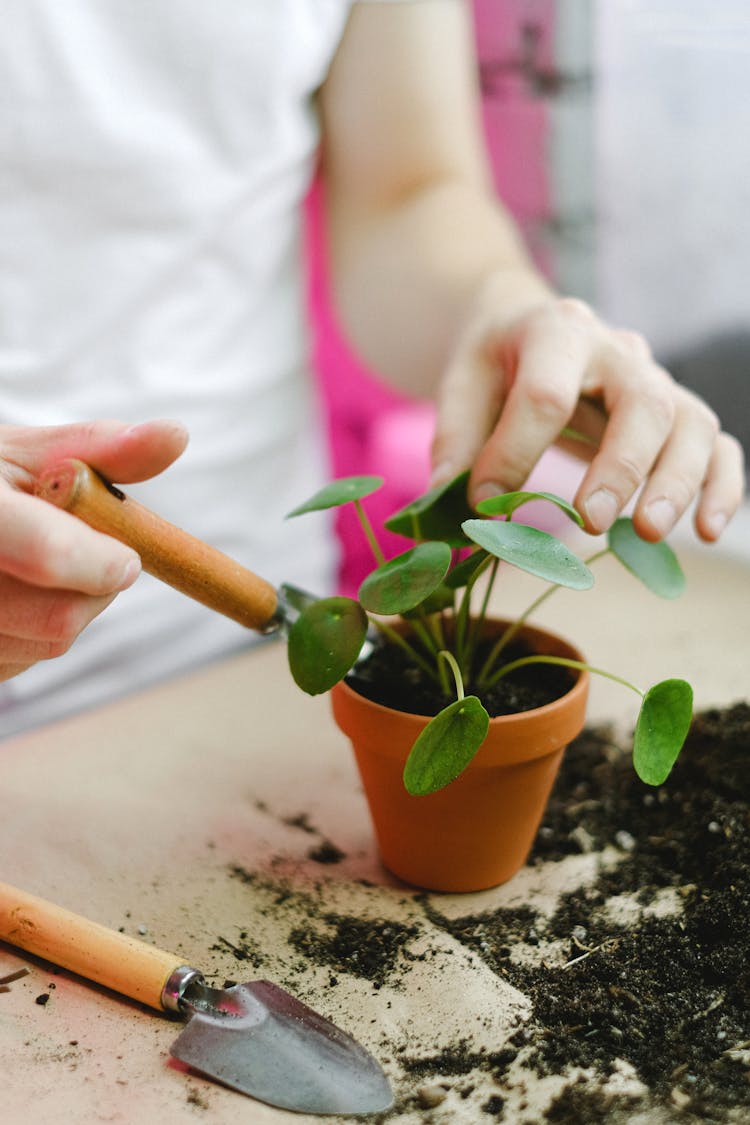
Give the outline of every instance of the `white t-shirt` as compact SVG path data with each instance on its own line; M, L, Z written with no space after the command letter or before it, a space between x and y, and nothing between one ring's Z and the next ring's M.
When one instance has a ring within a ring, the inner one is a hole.
M335 546L322 520L284 522L284 514L325 480L326 463L308 367L300 245L300 206L308 187L319 137L313 95L323 81L346 22L351 0L155 0L139 3L111 0L13 0L5 7L0 58L0 423L55 424L105 416L134 422L157 417L179 417L192 433L188 452L158 479L127 490L159 513L226 552L273 582L291 581L322 594L331 587ZM88 628L64 657L40 664L0 687L0 737L166 677L249 642L254 635L144 575Z

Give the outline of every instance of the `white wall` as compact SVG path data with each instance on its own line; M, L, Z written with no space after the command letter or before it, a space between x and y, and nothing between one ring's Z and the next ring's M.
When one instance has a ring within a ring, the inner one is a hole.
M746 0L596 0L594 36L596 91L594 102L596 198L597 202L596 285L598 306L613 321L642 330L661 353L685 348L708 334L739 327L750 330L750 3Z

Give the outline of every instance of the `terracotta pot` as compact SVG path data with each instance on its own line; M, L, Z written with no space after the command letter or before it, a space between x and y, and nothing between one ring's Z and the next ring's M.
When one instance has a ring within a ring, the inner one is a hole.
M526 862L567 744L579 734L584 724L589 682L588 672L581 672L566 695L538 709L491 719L488 736L468 768L446 788L429 796L413 797L405 791L402 775L407 754L429 717L397 711L370 701L341 682L331 690L333 715L341 730L350 738L370 809L381 856L385 866L404 881L426 889L448 892L478 891L507 881ZM582 655L562 638L529 625L521 633L535 652L583 660ZM493 628L503 629L505 622L493 622Z

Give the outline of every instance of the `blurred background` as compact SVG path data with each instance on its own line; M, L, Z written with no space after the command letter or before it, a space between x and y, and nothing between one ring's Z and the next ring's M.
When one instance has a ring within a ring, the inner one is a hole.
M473 0L486 132L497 190L520 224L540 266L561 291L587 299L611 322L641 331L672 374L706 398L750 454L750 62L750 5L744 0ZM369 472L387 475L388 487L377 497L375 516L385 515L421 491L427 480L432 413L428 404L407 402L383 388L349 353L329 309L320 236L318 201L314 192L310 201L310 300L317 329L315 357L330 434L334 475ZM345 548L341 586L349 591L370 559L360 555L359 536L345 515L338 527ZM741 519L729 543L750 554L748 522ZM539 467L540 477L565 475L559 464Z

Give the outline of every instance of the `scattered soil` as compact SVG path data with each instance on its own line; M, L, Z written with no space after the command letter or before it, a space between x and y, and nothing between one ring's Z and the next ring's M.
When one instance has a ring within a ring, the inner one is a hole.
M385 1031L380 1050L399 1091L396 1107L377 1121L407 1117L438 1125L451 1120L451 1098L463 1099L477 1119L513 1125L620 1125L673 1122L750 1123L750 769L750 704L697 715L680 759L667 783L655 790L635 776L628 751L617 745L608 728L587 729L569 748L529 862L536 867L589 851L600 860L594 880L559 898L551 916L526 905L451 916L443 912L441 896L404 892L414 924L331 913L321 884L304 888L232 867L231 876L271 892L268 909L290 911L289 947L302 959L298 987L310 962L325 969L331 987L345 974L400 991L416 959L432 958L429 935L447 933L530 999L532 1014L491 1051L477 1046L468 1035L428 1058L407 1041L389 1042ZM524 1090L548 1075L558 1077L557 1091L540 1116L524 1102ZM244 933L232 945L238 960L254 954ZM315 831L305 819L299 829ZM293 978L280 982L295 990Z
M345 858L345 853L329 840L325 839L317 846L308 851L308 857L315 862L324 865L333 865L341 862Z
M347 677L347 683L360 694L378 703L398 710L434 716L456 696L445 697L432 679L410 661L407 653L397 646L385 644L374 648L369 657L355 666ZM491 717L533 709L553 701L568 692L575 681L576 674L569 669L552 665L536 664L513 671L488 690L477 693ZM504 659L506 663L532 654L533 650L524 642L518 641L508 645ZM479 646L475 666L479 669L489 650L489 644ZM466 684L467 693L476 689L470 684Z
M570 748L530 862L539 863L584 850L600 851L609 845L627 851L624 859L585 888L563 897L551 920L539 920L526 910L503 910L441 923L533 1001L533 1017L513 1043L539 1075L564 1073L572 1067L587 1067L606 1079L624 1059L658 1102L702 1120L725 1121L730 1110L745 1106L750 1121L750 832L750 706L742 703L726 711L710 711L698 717L683 753L668 783L654 791L637 780L627 755L616 749L605 731L588 731ZM548 1110L548 1121L581 1124L606 1120L617 1100L577 1084L567 1087ZM524 965L518 946L536 947L542 941L567 943L567 960L560 967ZM621 896L630 896L642 909L635 923L619 922L605 904ZM649 912L668 890L676 907L667 913Z
M408 942L419 934L418 928L393 921L369 920L329 913L322 915L323 929L311 928L307 925L295 928L290 934L289 941L293 948L310 960L328 967L335 971L343 972L372 981L375 987L381 987L392 974L400 954Z

